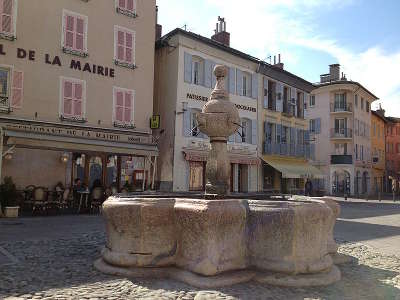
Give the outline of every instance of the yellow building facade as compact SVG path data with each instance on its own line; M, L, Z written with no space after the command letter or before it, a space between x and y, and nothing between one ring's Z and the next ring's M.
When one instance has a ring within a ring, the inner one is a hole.
M384 116L383 116L378 112L372 110L371 119L371 140L372 162L372 175L371 182L372 188L371 193L376 195L380 194L383 190L384 185L385 169L385 140L386 124L387 122Z

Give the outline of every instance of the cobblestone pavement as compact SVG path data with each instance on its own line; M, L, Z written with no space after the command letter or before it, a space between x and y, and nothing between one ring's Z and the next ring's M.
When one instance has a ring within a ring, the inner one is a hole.
M1 251L10 253L14 259L0 265L0 299L133 299L285 299L391 299L400 300L400 257L382 255L367 246L355 243L345 243L341 245L340 252L348 254L359 260L341 267L343 277L341 281L331 286L327 287L300 289L276 287L254 283L241 284L212 291L203 291L172 280L151 280L118 278L104 275L93 269L93 262L99 255L100 248L104 243L104 235L103 231L99 231L70 238L51 240L30 240L5 242L0 242Z

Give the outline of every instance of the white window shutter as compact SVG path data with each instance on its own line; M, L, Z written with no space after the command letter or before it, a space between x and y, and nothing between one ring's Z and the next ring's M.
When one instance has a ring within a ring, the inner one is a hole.
M242 71L238 69L236 69L236 75L237 73L236 80L236 90L237 94L241 96L243 95L242 84L242 80L243 74L242 76Z
M205 60L205 64L204 62L205 67L204 82L204 86L208 88L211 88L212 82L212 61L208 60Z
M235 134L231 134L233 135L229 136L228 141L230 142L234 142L235 138Z
M251 130L251 134L252 138L251 142L253 145L257 145L258 143L258 132L257 128L258 128L257 124L257 120L251 120L251 126L252 124Z
M188 83L192 83L192 55L188 53L185 52L184 55L184 81Z
M252 76L252 80L251 78L252 84L252 98L257 99L258 99L258 73L253 73Z

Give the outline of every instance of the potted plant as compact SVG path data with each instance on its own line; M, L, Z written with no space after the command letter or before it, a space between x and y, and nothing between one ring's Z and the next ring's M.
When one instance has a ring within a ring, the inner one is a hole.
M18 217L19 211L19 206L17 206L17 196L18 196L16 187L11 177L5 177L3 182L0 186L0 194L1 208L2 206L4 216L8 218L14 218Z

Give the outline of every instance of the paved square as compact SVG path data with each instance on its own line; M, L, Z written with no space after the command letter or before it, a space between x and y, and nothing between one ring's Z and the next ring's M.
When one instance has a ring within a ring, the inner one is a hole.
M372 299L400 299L400 257L391 254L396 245L400 230L400 206L382 207L376 204L372 209L370 204L343 203L342 217L336 229L337 238L357 241L341 244L340 252L356 257L352 264L340 266L343 279L332 286L325 287L301 289L282 288L254 283L241 284L211 291L203 291L172 280L151 280L118 278L104 275L93 269L93 261L99 257L100 249L104 243L103 221L99 216L72 216L41 218L22 218L15 221L0 219L0 247L17 260L9 259L5 254L0 260L0 299ZM377 243L381 238L385 239L385 251L374 248L372 244ZM396 227L398 232L377 230L382 225ZM394 221L390 224L385 224L388 215ZM370 230L373 225L380 225L374 230ZM362 224L356 227L350 222ZM368 223L369 218L374 222L379 224ZM364 233L363 223L368 233Z

